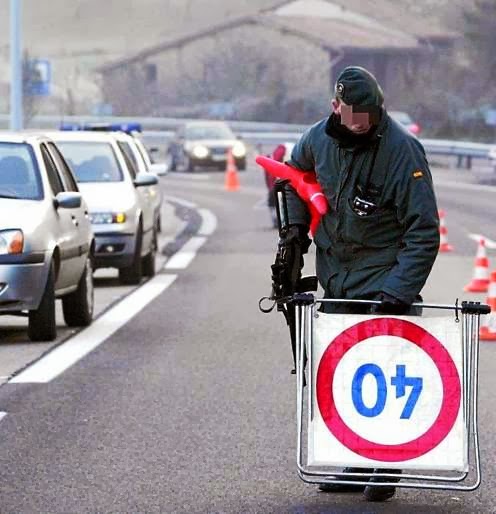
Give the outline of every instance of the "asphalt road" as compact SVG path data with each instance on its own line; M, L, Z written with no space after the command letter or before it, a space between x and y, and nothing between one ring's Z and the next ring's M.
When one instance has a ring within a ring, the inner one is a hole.
M300 481L296 474L295 445L295 386L286 327L279 314L263 315L258 311L258 299L270 290L270 270L276 240L264 202L265 192L261 173L253 168L240 174L241 188L239 192L224 192L222 173L170 174L161 183L169 196L195 203L195 207L209 210L217 219L217 228L192 236L194 251L184 252L182 262L173 267L169 258L160 276L140 289L155 291L147 305L91 352L46 383L7 383L0 387L0 411L8 413L0 422L0 513L315 513L437 513L496 512L493 489L496 485L493 462L496 449L492 432L496 423L494 390L496 346L486 342L481 349L480 422L484 477L482 486L476 493L464 493L400 490L393 500L384 504L367 504L360 495L328 495ZM475 243L468 235L477 233L496 240L494 190L467 188L472 178L456 170L435 170L439 203L446 210L450 241L455 247L454 253L440 255L424 294L426 301L452 302L457 297L467 297L461 290L471 275ZM100 318L94 330L104 330L107 318ZM130 297L129 313L141 299ZM307 259L306 270L312 272L311 259ZM173 280L164 290L159 284Z

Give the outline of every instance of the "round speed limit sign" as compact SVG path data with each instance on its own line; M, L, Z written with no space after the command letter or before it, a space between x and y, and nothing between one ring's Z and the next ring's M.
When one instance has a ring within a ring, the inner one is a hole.
M340 464L356 464L361 460L371 460L385 463L410 462L417 467L419 459L429 468L429 455L448 439L451 450L460 442L463 455L463 437L455 439L453 433L464 436L460 424L461 385L457 363L457 352L452 356L446 344L424 327L407 319L380 317L365 320L360 320L336 334L327 346L316 352L319 359L315 368L314 393L320 420L320 434L325 433L334 445L334 455L341 455ZM439 455L433 455L433 465L439 463ZM321 440L318 429L312 436ZM329 451L329 439L324 447ZM346 461L347 454L355 457Z

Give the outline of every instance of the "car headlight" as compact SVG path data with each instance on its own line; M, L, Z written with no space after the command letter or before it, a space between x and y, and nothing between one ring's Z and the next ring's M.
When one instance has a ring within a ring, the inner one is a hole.
M207 157L209 153L209 151L207 147L203 145L195 145L192 151L193 156L199 159L202 159Z
M20 230L5 230L0 232L0 255L11 254L19 254L23 252L24 242L23 232Z
M238 143L235 143L232 149L232 155L236 158L241 158L245 156L246 154L246 148L244 144L240 142L236 142Z
M125 213L121 212L115 213L110 213L89 213L89 217L91 224L111 224L115 223L120 224L125 223L127 218Z

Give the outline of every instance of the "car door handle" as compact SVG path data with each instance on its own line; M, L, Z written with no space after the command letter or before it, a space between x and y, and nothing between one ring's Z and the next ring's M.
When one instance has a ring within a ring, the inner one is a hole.
M77 227L79 224L78 220L77 219L74 215L71 215L72 220L73 224Z

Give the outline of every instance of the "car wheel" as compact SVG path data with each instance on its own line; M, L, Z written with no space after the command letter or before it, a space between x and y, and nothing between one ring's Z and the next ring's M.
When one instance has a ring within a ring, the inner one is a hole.
M49 271L44 291L39 305L37 309L29 311L28 318L28 336L31 341L51 341L55 339L57 334L56 327L55 294L55 272L53 263L52 261Z
M77 290L63 297L62 300L63 314L66 324L71 327L81 327L90 325L93 319L94 301L94 292L93 275L92 256L88 255L83 273L79 281Z
M162 231L161 215L159 213L158 219L157 217L156 228L157 233L161 233Z
M142 260L141 256L142 240L142 229L140 224L136 237L136 242L135 251L132 262L129 266L119 269L119 279L122 284L129 285L135 285L140 283L142 276Z
M150 251L143 259L142 264L143 275L147 277L152 277L155 275L156 271L155 263L156 259L156 253L158 248L158 244L157 235L155 231L154 232L152 243Z

